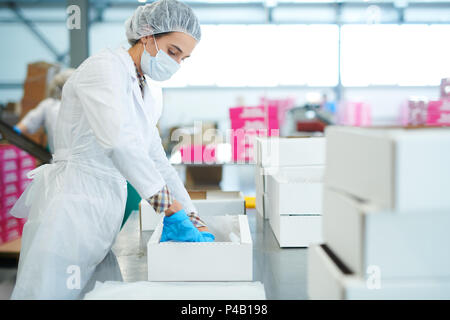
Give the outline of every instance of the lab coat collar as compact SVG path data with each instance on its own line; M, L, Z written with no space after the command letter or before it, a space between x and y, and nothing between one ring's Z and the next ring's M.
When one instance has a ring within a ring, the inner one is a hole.
M119 56L125 65L130 76L132 78L136 80L137 80L136 69L134 62L128 52L124 47L119 47L118 52Z
M117 50L120 58L126 66L128 72L130 76L133 80L132 90L135 101L136 101L146 117L148 116L146 110L145 106L151 105L150 89L148 83L148 79L146 75L144 75L145 79L146 79L146 83L144 87L144 97L143 99L141 91L137 82L138 81L136 73L136 68L132 59L128 52L125 48L121 47Z

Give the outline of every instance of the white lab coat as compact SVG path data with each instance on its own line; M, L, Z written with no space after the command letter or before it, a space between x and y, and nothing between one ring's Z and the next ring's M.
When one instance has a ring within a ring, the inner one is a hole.
M33 109L21 120L21 124L22 124L26 127L28 132L35 133L40 127L44 126L47 133L47 137L49 148L52 153L54 152L54 133L59 109L61 104L60 100L52 98L47 98L42 101Z
M166 184L188 213L196 211L182 182L166 157L156 125L161 114L162 98L161 88L146 86L143 101L136 74L134 63L126 50L121 48L115 50L106 49L82 63L64 86L61 106L57 121L54 162L36 169L33 180L12 210L12 214L19 217L29 216L23 232L18 275L12 298L19 299L79 299L81 291L91 277L96 267L107 255L119 231L123 217L127 195L126 179L132 184L142 198L146 199L158 192Z

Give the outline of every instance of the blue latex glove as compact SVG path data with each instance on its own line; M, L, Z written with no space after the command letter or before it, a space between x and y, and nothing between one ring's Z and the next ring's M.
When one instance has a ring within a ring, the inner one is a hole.
M20 129L18 128L20 127L14 126L13 128L16 133L21 134L22 133Z
M185 211L184 212L184 208L168 217L164 217L163 224L163 231L161 237L160 242L172 241L183 242L213 242L215 238L211 233L207 232L200 232L193 224L190 220Z

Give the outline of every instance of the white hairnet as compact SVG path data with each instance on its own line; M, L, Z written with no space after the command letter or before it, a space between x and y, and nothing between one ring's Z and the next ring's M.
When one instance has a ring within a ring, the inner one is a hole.
M56 74L51 81L49 85L49 96L56 99L61 99L62 89L65 83L75 70L76 69L70 68L68 68Z
M146 36L169 32L182 32L188 34L198 41L200 41L201 35L200 25L198 20L191 8L185 4L176 0L160 0L153 3L138 7L133 14L125 23L126 34L129 43L133 45L141 38Z

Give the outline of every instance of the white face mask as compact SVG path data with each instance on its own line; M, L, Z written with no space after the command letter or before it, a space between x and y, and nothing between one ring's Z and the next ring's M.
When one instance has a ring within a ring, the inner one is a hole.
M154 80L159 81L164 81L169 79L180 69L180 65L166 53L162 50L159 50L156 42L155 37L153 37L157 51L156 57L151 56L146 50L144 44L144 50L141 56L141 68L143 72L149 76Z

